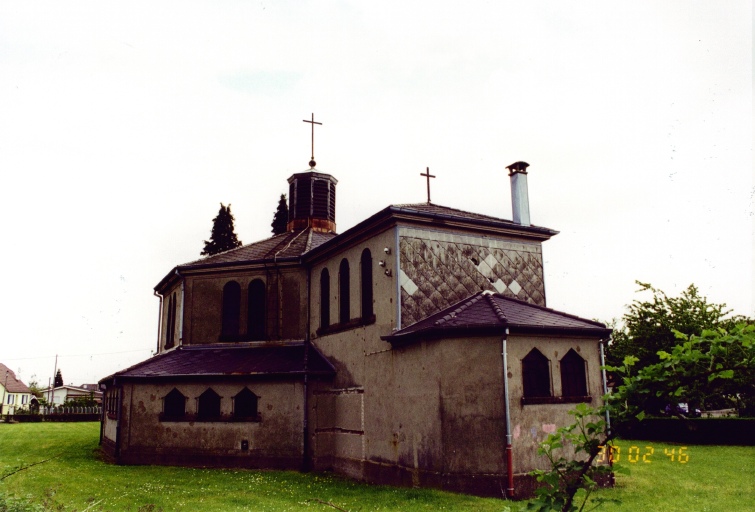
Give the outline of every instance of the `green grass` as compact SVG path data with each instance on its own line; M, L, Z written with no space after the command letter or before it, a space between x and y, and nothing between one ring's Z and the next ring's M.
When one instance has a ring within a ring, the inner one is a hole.
M651 510L669 512L738 511L755 510L755 447L731 446L706 446L700 445L688 446L684 452L690 458L684 463L679 462L679 448L684 445L643 441L618 441L622 450L621 457L617 465L629 469L629 475L617 474L615 488L599 491L598 496L622 500L622 506L607 504L599 509L606 512ZM632 446L638 446L641 457L633 457L634 462L629 462L626 451ZM654 452L647 463L642 461L642 454L649 453L645 446L653 446ZM674 461L663 453L674 451Z
M117 466L102 461L98 454L99 423L24 423L18 424L0 424L0 476L5 475L17 468L55 456L52 460L19 471L0 482L0 493L22 497L31 496L38 503L47 502L49 508L56 510L62 505L66 511L82 511L94 504L89 510L174 511L242 511L337 511L325 502L350 511L365 510L397 511L472 510L501 512L503 508L501 500L478 498L437 491L371 486L330 475L291 472L203 469L157 466Z
M253 510L258 511L335 511L333 505L349 511L491 511L518 510L523 504L460 495L438 491L371 486L330 475L271 471L222 470L153 466L117 466L102 461L98 454L98 423L31 423L27 424L0 424L0 478L21 467L53 457L50 461L27 467L0 481L0 493L30 500L50 510L79 511L137 511L141 512L206 510L217 511ZM599 509L607 511L661 511L750 510L755 502L755 447L689 446L689 462L682 464L663 455L664 449L680 448L671 444L619 441L623 453L619 465L630 467L631 475L617 475L617 488L600 491L598 495L623 500L620 506L609 504ZM645 453L645 446L652 445L655 450L650 463L628 463L625 451L635 444ZM0 512L5 510L0 499Z

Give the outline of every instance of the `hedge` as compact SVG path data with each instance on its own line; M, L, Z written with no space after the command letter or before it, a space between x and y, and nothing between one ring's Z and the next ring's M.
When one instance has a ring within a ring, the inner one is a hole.
M676 418L648 418L638 423L628 424L617 424L616 428L621 438L628 439L674 442L689 444L738 445L755 446L755 418L695 418L683 420Z

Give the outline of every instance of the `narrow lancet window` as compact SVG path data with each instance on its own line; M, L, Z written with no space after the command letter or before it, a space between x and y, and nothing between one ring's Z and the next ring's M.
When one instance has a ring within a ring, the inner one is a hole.
M562 395L570 397L587 396L586 362L574 349L570 349L560 362Z
M232 340L239 335L240 306L240 299L241 291L239 283L235 281L230 281L223 287L222 318L222 329L221 334L227 340Z
M264 281L256 279L250 283L248 291L248 329L249 339L254 341L266 339L266 293Z
M369 321L373 315L373 287L372 264L372 257L369 249L364 249L361 255L360 265L361 283L361 312L362 320L365 322Z
M532 349L522 361L523 393L523 397L551 397L550 368L549 360L538 349Z
M345 258L340 262L339 273L339 323L344 324L350 320L350 290L349 263Z
M324 268L321 273L320 278L320 327L324 329L330 325L330 279L328 269Z

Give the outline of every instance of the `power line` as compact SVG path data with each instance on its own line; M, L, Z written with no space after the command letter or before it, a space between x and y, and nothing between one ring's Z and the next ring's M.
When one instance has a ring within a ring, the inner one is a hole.
M101 356L121 354L151 351L151 349L138 349L140 350L120 351L117 352L99 353L77 354L73 355L59 355L59 357L86 357ZM37 356L33 357L13 358L3 358L4 361L15 361L28 360L43 359L47 359L55 357L53 354L49 356Z

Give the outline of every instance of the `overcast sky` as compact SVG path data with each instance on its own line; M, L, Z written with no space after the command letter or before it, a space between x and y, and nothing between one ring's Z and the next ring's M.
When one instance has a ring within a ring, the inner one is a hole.
M638 295L635 280L649 282L674 296L694 282L711 301L727 303L735 313L753 316L754 187L752 157L752 9L750 1L546 2L265 1L211 2L0 2L0 223L3 241L0 359L27 382L34 376L44 386L53 373L56 353L66 384L92 382L150 356L156 346L158 303L152 288L176 265L198 258L221 202L231 203L239 238L246 244L268 237L274 210L291 174L309 169L311 113L324 124L314 133L317 168L338 178L337 231L341 232L388 205L426 201L425 167L438 177L432 183L433 203L511 219L510 191L505 165L527 160L532 223L561 231L544 245L547 306L588 318L617 319Z

